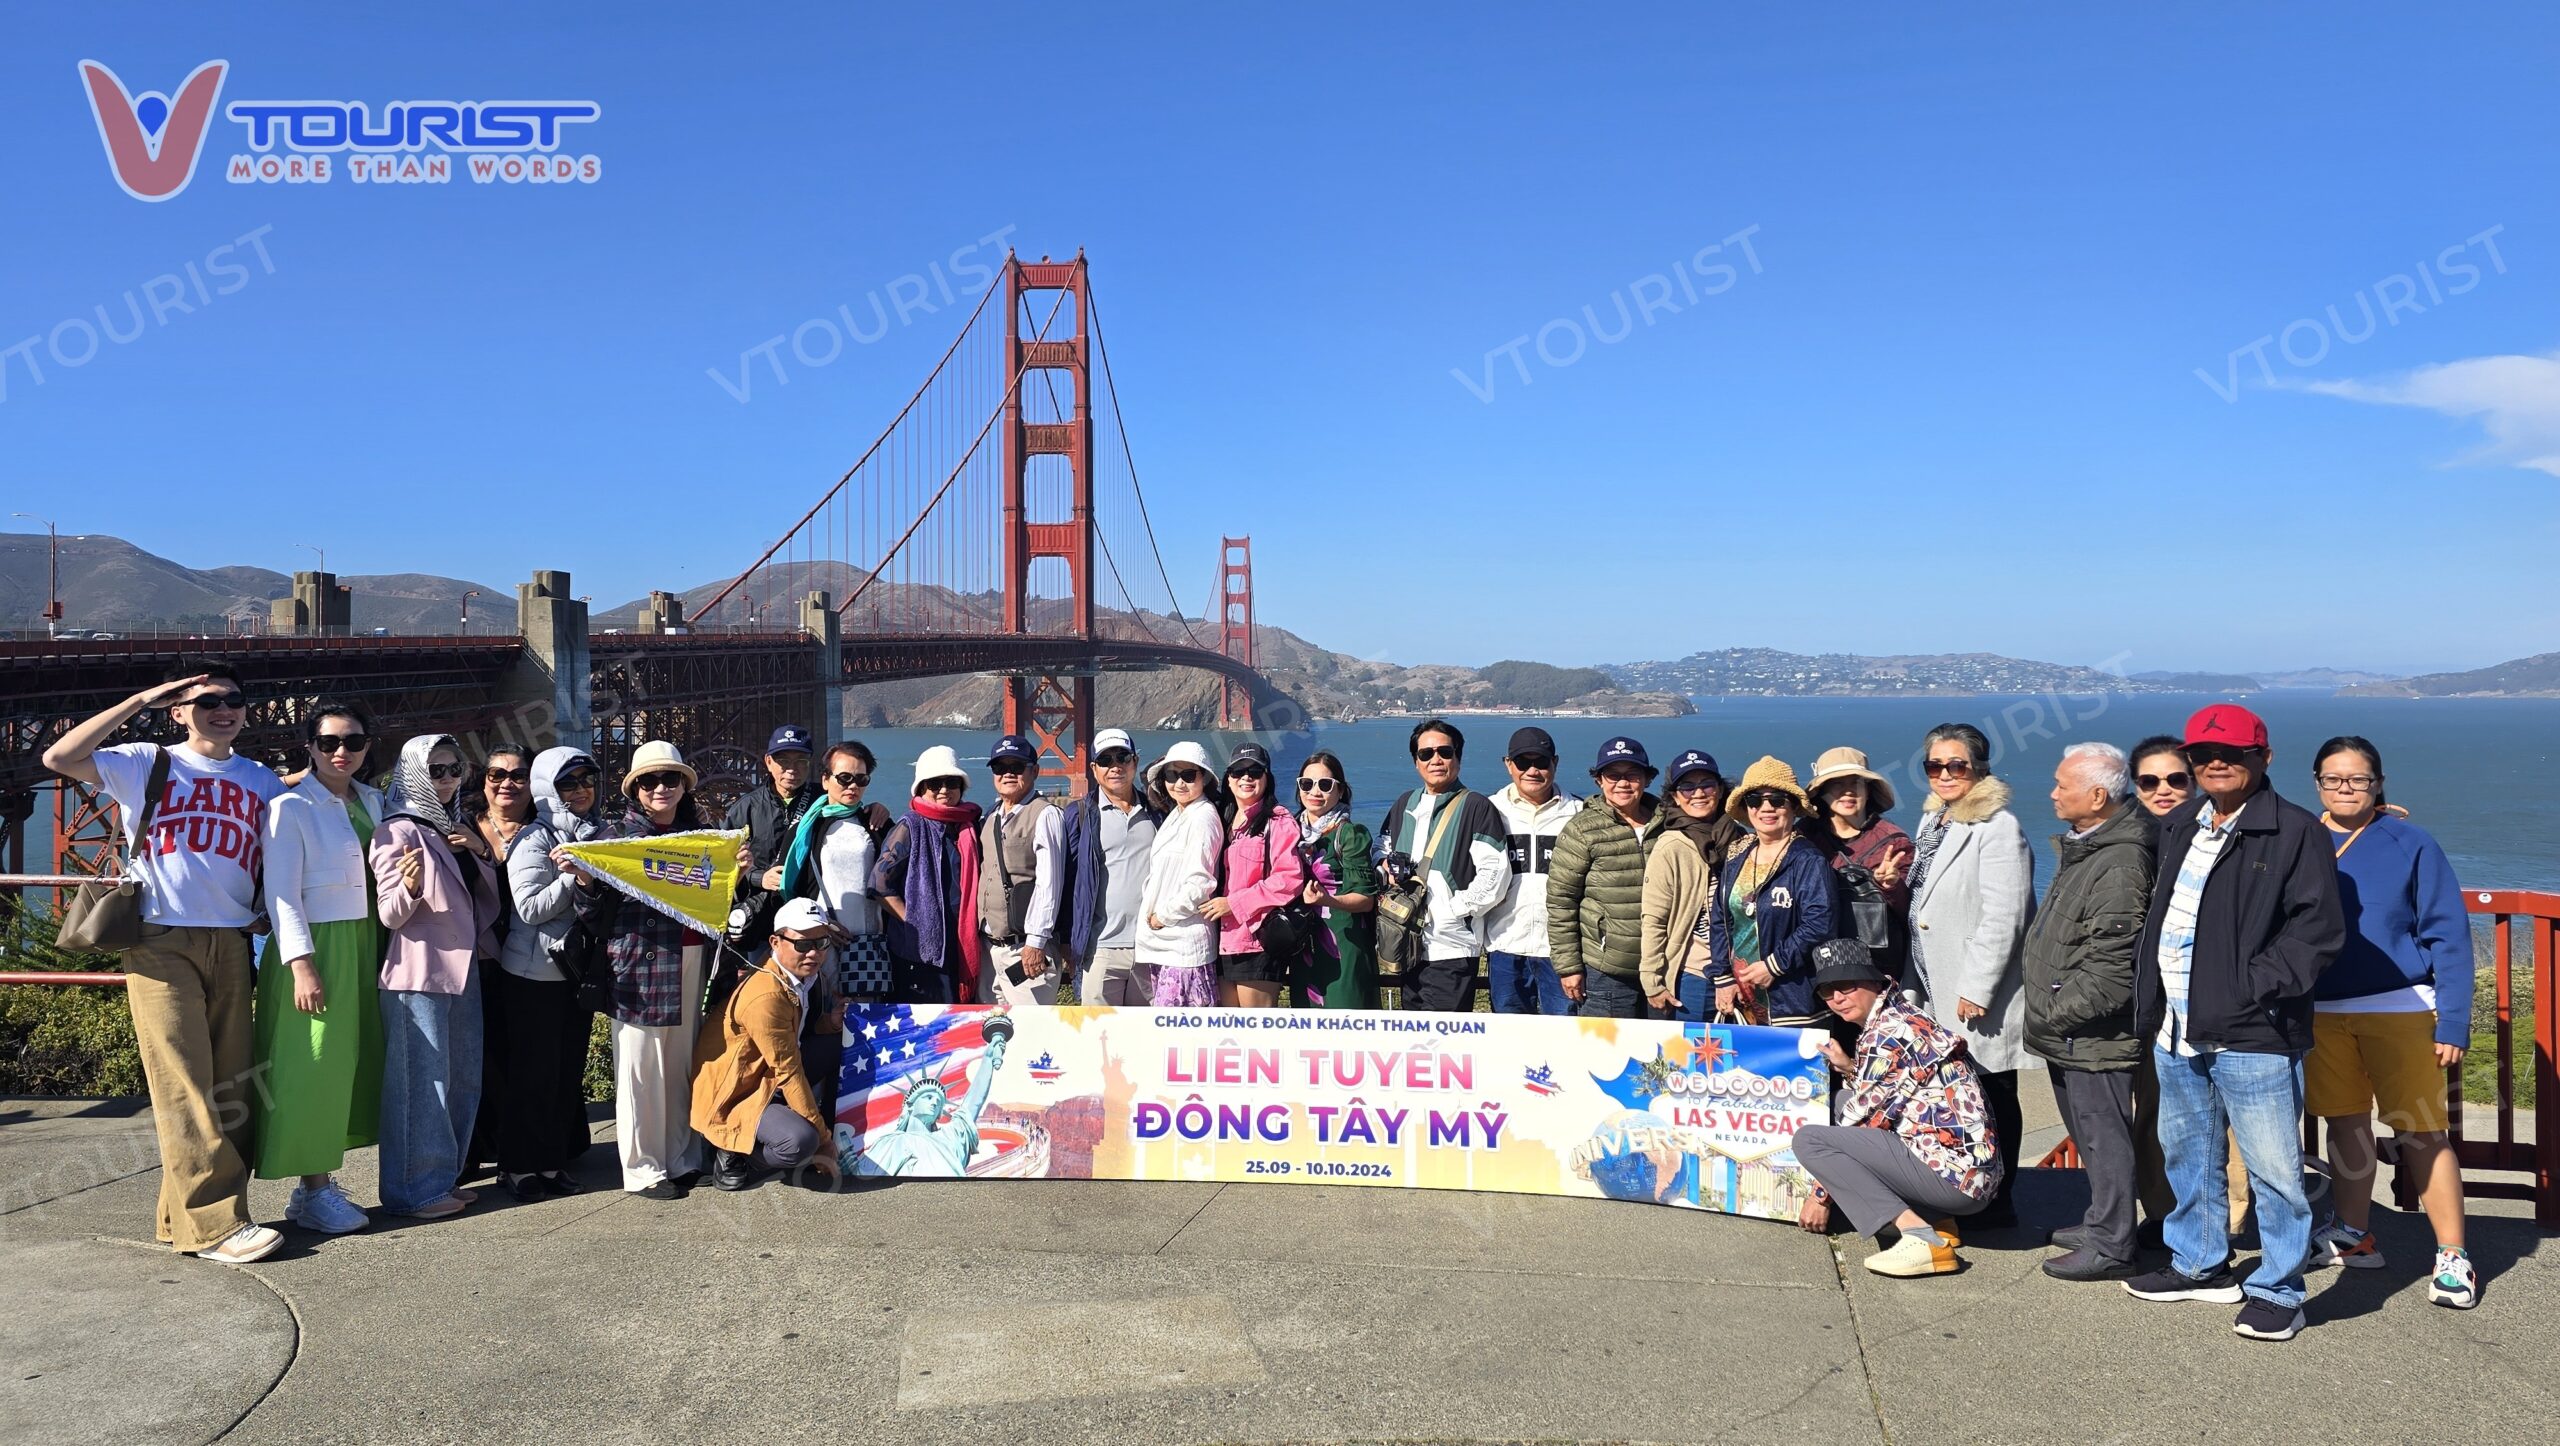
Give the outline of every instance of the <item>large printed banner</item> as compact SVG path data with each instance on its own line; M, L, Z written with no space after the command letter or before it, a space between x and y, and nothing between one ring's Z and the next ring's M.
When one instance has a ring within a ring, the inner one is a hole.
M1018 1008L873 1005L848 1010L835 1144L850 1175L1362 1184L1612 1198L1792 1220L1812 1186L1791 1152L1796 1128L1828 1119L1828 1078L1815 1032L1757 1026L1519 1016L1279 1009Z
M617 892L715 937L726 931L739 875L737 852L746 831L705 829L626 839L600 840L563 845L566 851Z

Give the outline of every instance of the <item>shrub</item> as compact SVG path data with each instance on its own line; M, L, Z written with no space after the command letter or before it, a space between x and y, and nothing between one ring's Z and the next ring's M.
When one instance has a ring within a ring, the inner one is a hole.
M0 1095L135 1096L146 1092L124 989L106 987L36 985L0 988ZM116 956L61 949L55 941L55 922L16 901L0 902L0 966L11 972L116 972L120 966Z

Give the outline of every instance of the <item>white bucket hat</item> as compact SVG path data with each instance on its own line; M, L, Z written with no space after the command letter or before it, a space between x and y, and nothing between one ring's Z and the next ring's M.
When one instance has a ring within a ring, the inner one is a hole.
M935 745L925 749L916 760L911 796L931 780L943 778L959 778L965 781L967 776L954 749L946 745Z
M623 791L628 794L635 779L659 771L676 771L686 780L688 791L698 786L698 776L693 768L686 763L680 750L674 743L663 740L652 740L643 743L634 751L622 782Z
M1201 744L1190 740L1183 740L1170 745L1164 757L1147 768L1146 777L1150 785L1156 784L1160 773L1169 765L1183 764L1188 765L1214 778L1219 773Z

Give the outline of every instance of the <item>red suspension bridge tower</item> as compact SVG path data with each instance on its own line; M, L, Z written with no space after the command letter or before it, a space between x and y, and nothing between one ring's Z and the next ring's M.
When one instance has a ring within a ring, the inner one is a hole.
M1219 611L1219 651L1251 668L1256 660L1252 579L1251 540L1249 536L1241 538L1223 538L1215 601ZM1231 677L1221 681L1221 728L1251 728L1255 724L1251 691Z
M1071 263L1007 261L1006 373L1018 379L1004 406L1001 523L1005 631L1018 634L1032 631L1029 613L1033 565L1042 559L1063 559L1068 572L1068 635L1089 640L1095 635L1093 436L1090 384L1090 297L1085 259L1080 252ZM1014 675L1006 681L1005 731L1024 735L1038 751L1040 776L1063 780L1071 793L1082 794L1088 775L1086 753L1094 722L1095 677L1089 669L1067 674ZM1070 512L1066 518L1033 519L1025 486L1033 457L1062 456L1070 466ZM1033 291L1071 292L1075 319L1071 336L1063 341L1022 338L1023 295ZM1026 422L1021 399L1033 371L1063 373L1071 408L1062 408L1063 421Z

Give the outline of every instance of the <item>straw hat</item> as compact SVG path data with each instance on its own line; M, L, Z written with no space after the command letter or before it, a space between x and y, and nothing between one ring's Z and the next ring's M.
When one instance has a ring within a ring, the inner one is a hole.
M1776 789L1791 796L1802 814L1809 817L1813 811L1809 797L1799 783L1792 767L1776 757L1765 755L1750 765L1734 788L1726 805L1727 817L1737 822L1747 822L1743 799L1762 789Z
M914 770L914 782L911 795L921 790L928 781L945 778L960 778L965 781L967 775L958 758L955 749L947 745L934 745L923 750L916 759Z
M1816 759L1812 776L1806 786L1807 794L1818 796L1826 783L1843 778L1854 777L1866 780L1869 786L1869 807L1872 814L1881 815L1896 807L1896 796L1889 782L1869 767L1867 757L1862 751L1851 747L1843 746L1830 749Z
M1211 762L1204 748L1196 741L1182 740L1171 745L1164 756L1147 769L1146 778L1151 785L1156 783L1161 772L1170 765L1188 765L1213 778L1219 776L1219 771Z
M694 769L686 763L681 752L674 743L662 740L652 740L643 743L634 751L622 782L622 789L627 796L635 779L655 772L672 771L679 773L685 780L689 791L698 785L698 777Z

